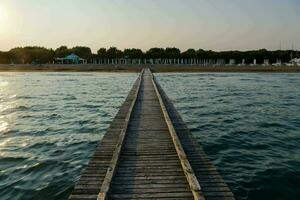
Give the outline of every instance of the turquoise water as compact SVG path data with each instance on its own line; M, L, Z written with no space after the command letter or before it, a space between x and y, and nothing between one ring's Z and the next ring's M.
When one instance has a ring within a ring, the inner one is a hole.
M213 162L218 168L226 181L230 186L238 199L296 199L300 198L300 74L159 74L157 78L169 96L173 99L176 106L186 122ZM0 200L66 199L92 153L123 101L138 74L89 73L0 73Z
M159 74L158 79L168 95L172 99L184 119L213 162L218 168L238 199L263 200L267 199L278 200L300 200L300 74Z
M136 74L67 73L0 73L0 200L67 199L71 189L83 168L87 163L92 153L123 101L137 76Z

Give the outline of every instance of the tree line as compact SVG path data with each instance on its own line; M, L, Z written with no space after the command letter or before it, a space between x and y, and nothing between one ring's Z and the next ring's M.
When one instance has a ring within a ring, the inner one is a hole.
M43 47L34 46L32 47L20 47L14 48L8 51L0 51L0 64L26 64L39 63L43 64L48 63L52 63L57 58L61 58L73 53L80 57L88 60L91 63L93 58L106 59L118 59L122 58L133 59L201 59L224 59L227 64L230 59L235 59L236 63L241 63L243 59L247 63L252 63L255 58L258 64L263 63L265 59L269 59L270 63L274 63L280 60L283 62L289 62L291 58L300 56L300 51L288 50L278 50L272 51L264 49L248 51L215 51L199 49L197 50L193 49L189 49L183 52L179 49L174 47L170 48L152 48L144 52L140 49L132 48L125 49L122 51L115 47L105 48L100 48L95 55L89 47L77 46L69 49L67 46L62 46L54 50Z

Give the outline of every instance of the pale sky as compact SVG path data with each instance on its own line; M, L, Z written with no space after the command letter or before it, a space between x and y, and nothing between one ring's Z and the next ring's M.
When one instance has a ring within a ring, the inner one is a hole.
M14 47L31 45L44 46L50 48L56 48L62 45L72 47L77 45L88 46L95 52L101 47L115 46L121 49L128 48L140 48L145 50L151 47L177 47L184 51L188 48L220 50L245 50L265 48L270 49L279 49L281 40L282 49L291 49L293 44L294 49L300 49L300 0L0 0L0 50L8 50Z

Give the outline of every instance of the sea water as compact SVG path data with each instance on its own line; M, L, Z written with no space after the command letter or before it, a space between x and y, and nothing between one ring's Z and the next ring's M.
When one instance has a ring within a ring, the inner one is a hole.
M180 73L176 74L156 74L161 85L172 100L193 134L204 148L209 158L216 166L234 193L237 199L291 199L300 200L300 74L289 74L255 73L251 74L229 73L211 73L187 74ZM73 187L81 172L87 164L95 149L122 103L138 74L116 73L66 73L0 73L0 200L67 199Z

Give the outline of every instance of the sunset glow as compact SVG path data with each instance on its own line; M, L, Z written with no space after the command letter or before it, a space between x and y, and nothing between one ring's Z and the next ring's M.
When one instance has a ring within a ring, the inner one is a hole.
M279 49L281 41L281 49L290 49L292 45L296 49L300 48L300 41L299 37L300 27L296 25L300 15L299 9L300 5L299 1L292 0L280 1L276 0L270 1L238 1L214 0L210 1L200 0L189 0L185 1L175 0L171 2L167 1L154 1L150 0L140 1L126 1L92 0L88 2L79 0L68 0L60 1L58 6L57 1L23 0L0 0L0 33L6 38L0 37L0 50L8 50L18 46L35 45L56 48L62 45L73 46L79 45L88 46L95 52L101 47L115 46L121 49L132 47L140 48L144 50L157 46L162 47L175 46L183 50L190 48L199 48L217 50L244 50L265 48L270 49Z
M0 4L0 33L3 33L7 27L8 23L8 11L6 7L4 5Z

